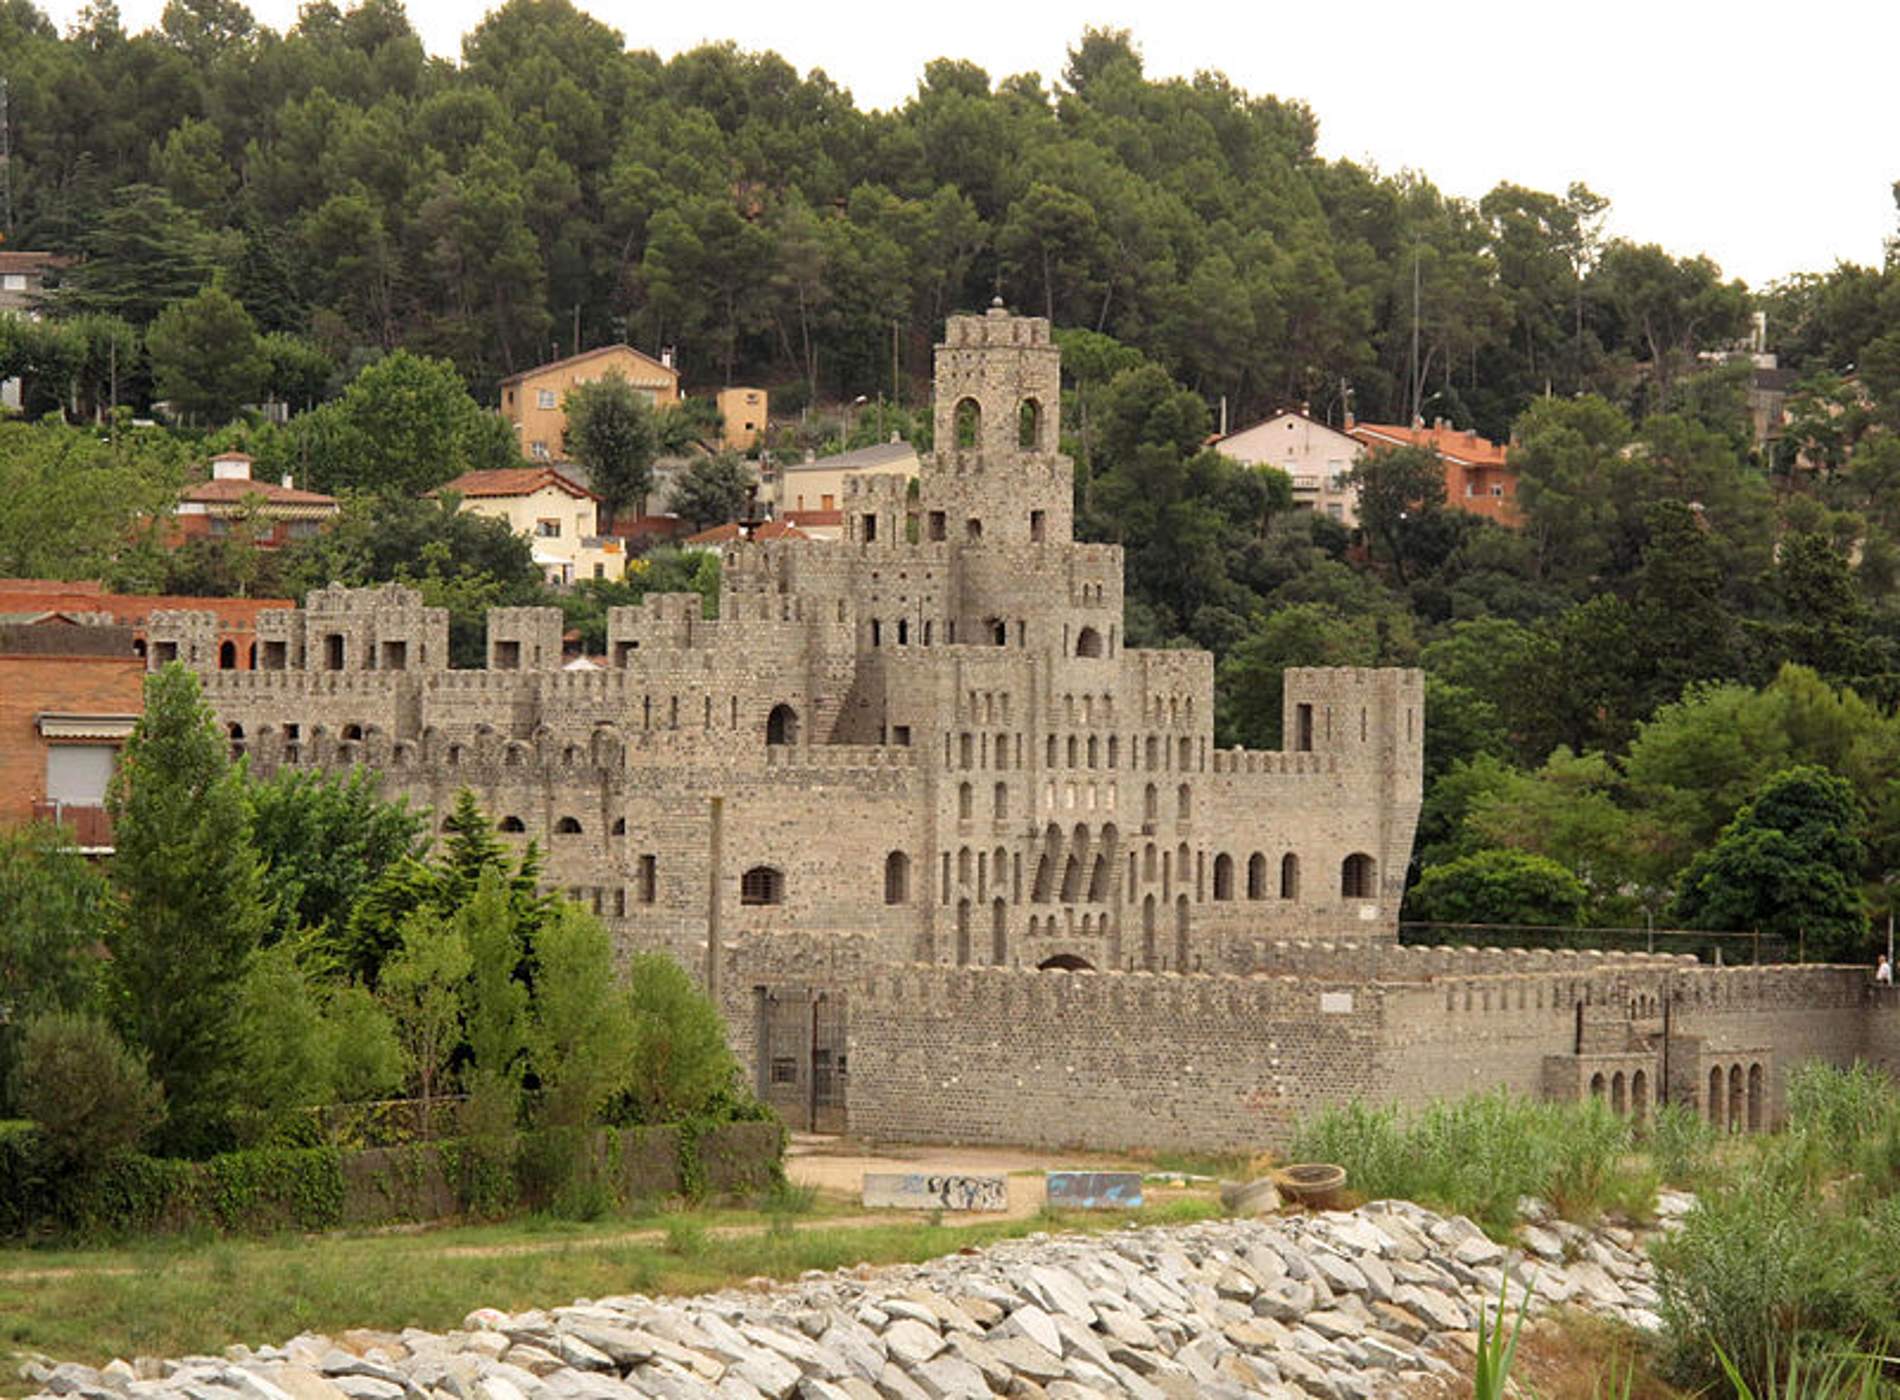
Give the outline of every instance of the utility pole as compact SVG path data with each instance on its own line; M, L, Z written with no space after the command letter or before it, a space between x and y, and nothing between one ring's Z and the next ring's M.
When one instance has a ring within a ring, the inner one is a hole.
M1412 328L1408 376L1411 382L1411 424L1418 425L1420 418L1422 384L1419 369L1420 308L1420 246L1415 241L1413 267L1413 289Z
M8 79L0 73L0 243L11 240L14 224L14 215L11 191L11 154L8 94Z

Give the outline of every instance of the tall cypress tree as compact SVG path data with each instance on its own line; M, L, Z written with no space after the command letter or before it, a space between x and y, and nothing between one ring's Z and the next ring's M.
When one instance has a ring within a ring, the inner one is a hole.
M174 662L147 679L144 713L123 753L108 796L117 846L110 873L116 901L108 924L109 978L114 1014L126 1040L148 1054L152 1073L165 1089L170 1116L162 1141L173 1150L201 1153L223 1145L238 1084L237 992L268 922L242 781L195 676Z

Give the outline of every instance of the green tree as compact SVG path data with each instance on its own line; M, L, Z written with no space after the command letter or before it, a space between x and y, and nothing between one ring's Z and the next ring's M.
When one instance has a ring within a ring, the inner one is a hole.
M199 1152L223 1143L240 1088L240 1018L234 990L246 976L268 921L241 773L231 766L227 742L190 671L173 662L147 678L143 713L122 753L107 795L116 839L110 873L115 905L106 932L112 1012L129 1044L145 1053L168 1101L167 1144Z
M151 324L165 307L189 299L214 280L217 269L236 255L239 239L208 229L196 215L179 207L168 194L153 185L133 183L118 189L85 240L86 259L64 277L53 300L63 310L113 315L141 329Z
M753 483L737 454L721 453L698 458L674 481L668 508L699 530L738 519L750 497Z
M1866 952L1867 918L1858 880L1864 853L1861 836L1865 818L1849 781L1818 766L1789 767L1771 776L1708 850L1697 856L1682 874L1672 914L1685 926L1718 930L1756 930L1803 938L1809 949L1825 960L1856 961Z
M1547 857L1518 850L1487 849L1426 869L1406 897L1406 917L1429 922L1459 924L1576 925L1589 894L1574 873Z
M35 823L0 832L0 961L0 1084L5 1084L16 1059L21 1028L38 1016L80 1010L93 1000L100 971L95 951L107 911L107 887L99 871L72 847L69 836L58 827Z
M329 1043L328 1055L332 1072L332 1098L341 1104L376 1100L399 1091L404 1078L403 1050L393 1018L369 992L357 985L334 988L324 1009L324 1027Z
M645 515L645 502L652 483L651 466L659 445L658 429L652 409L618 372L570 389L564 401L567 451L588 469L590 487L600 499L603 527L634 505Z
M1401 586L1409 582L1408 561L1417 551L1420 531L1445 507L1444 466L1430 448L1408 447L1375 452L1358 461L1350 474L1358 490L1360 520L1369 535L1379 540Z
M1369 616L1348 617L1331 606L1316 603L1287 606L1257 618L1217 669L1216 714L1219 742L1268 749L1281 748L1284 672L1288 667L1373 665L1378 661L1379 639L1376 619Z
M104 1020L85 1012L49 1012L27 1022L23 1028L22 1053L11 1078L11 1092L19 1112L39 1126L55 1157L70 1170L83 1172L119 1154L134 1150L164 1118L163 1096L140 1057L127 1048Z
M293 949L281 944L260 952L233 993L237 1002L238 1072L241 1083L232 1125L239 1144L250 1147L267 1141L298 1110L330 1102L335 1079L335 1040L326 1027L317 994L296 961Z
M634 1027L632 1007L614 967L612 944L599 922L571 903L565 903L539 933L536 948L531 1041L534 1071L543 1093L542 1122L559 1128L582 1128L590 1125L611 1097L626 1086L631 1069Z
M268 367L251 319L241 304L215 284L161 311L147 333L146 346L152 365L155 391L194 424L213 426L229 421L245 405L261 398Z
M637 1123L671 1122L701 1112L735 1087L738 1068L728 1046L724 1025L717 1009L674 959L663 954L638 954L630 960L627 977L628 996L634 1015L634 1038L625 1097L627 1114Z
M434 1103L449 1072L451 1057L461 1039L462 996L473 963L468 945L460 930L433 909L419 909L401 921L399 946L382 966L378 991L392 1018L420 1098L424 1137L433 1136Z
M388 802L378 797L379 780L370 770L358 767L343 775L286 767L246 786L255 846L264 864L271 915L267 943L306 936L326 944L345 926L360 896L393 864L405 856L421 857L427 845L427 817L402 801Z

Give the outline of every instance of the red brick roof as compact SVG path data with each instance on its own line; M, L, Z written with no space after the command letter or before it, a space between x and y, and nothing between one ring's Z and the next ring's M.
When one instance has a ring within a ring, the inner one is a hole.
M1465 465L1502 467L1506 465L1506 448L1474 433L1440 425L1428 428L1360 422L1345 430L1348 435L1368 445L1393 447L1418 446L1430 448L1446 459Z
M549 485L577 499L599 500L596 495L551 467L531 467L495 469L467 472L429 494L433 497L451 491L465 498L513 498L529 496Z
M295 608L295 600L164 595L119 595L106 592L103 583L82 580L0 579L0 613L57 611L78 614L108 614L118 625L142 626L151 612L163 610L213 611L227 628L249 629L261 612Z

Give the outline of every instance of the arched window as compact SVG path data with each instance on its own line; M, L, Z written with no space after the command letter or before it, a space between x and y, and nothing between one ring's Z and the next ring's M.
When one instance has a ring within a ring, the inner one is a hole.
M625 817L614 819L611 828L611 834L617 836L624 836L627 831L627 827Z
M1007 940L1007 912L1005 899L998 897L992 902L992 916L991 965L1002 966L1006 964L1008 959Z
M225 640L219 646L219 669L224 670L231 670L237 668L237 653L235 643L229 640Z
M980 445L982 410L976 399L966 397L958 402L954 411L955 445L958 449L974 449Z
M1040 448L1042 435L1042 408L1038 399L1031 397L1023 400L1019 408L1018 423L1018 448L1034 451Z
M1213 873L1213 899L1217 901L1230 901L1234 898L1233 862L1232 857L1224 852L1215 857Z
M973 788L969 782L964 782L959 785L958 794L958 815L960 820L968 821L972 819L973 813Z
M1725 1073L1719 1065L1711 1069L1709 1075L1708 1096L1706 1108L1709 1121L1719 1128L1723 1123Z
M795 745L798 741L798 716L796 710L788 704L781 703L773 707L768 716L766 739L768 745L778 746Z
M1154 823L1158 818L1158 787L1154 784L1149 782L1144 789L1143 820L1147 823Z
M1142 907L1143 965L1147 970L1155 970L1157 966L1156 927L1156 898L1151 892L1144 899Z
M1100 658L1103 654L1103 641L1100 633L1091 626L1084 626L1077 635L1076 656L1082 658Z
M981 519L975 517L971 517L966 520L966 539L972 542L979 541L982 537L983 531ZM998 645L1004 644L999 639Z
M778 869L767 866L755 866L745 871L741 878L740 903L747 906L778 905L783 903L783 875Z
M1364 853L1355 853L1348 856L1342 864L1341 879L1341 897L1349 899L1369 899L1375 896L1375 867L1372 857Z
M569 835L582 834L582 827L580 822L572 816L565 816L558 819L554 827L555 834Z
M1289 852L1282 858L1281 869L1280 893L1282 900L1296 900L1299 896L1300 873L1298 856Z
M1083 958L1073 954L1064 953L1051 956L1038 964L1038 970L1050 970L1074 972L1081 971L1093 971L1093 965Z
M517 834L525 832L525 826L521 818L512 815L508 815L501 818L498 824L498 830L504 833Z
M1190 821L1192 813L1191 790L1189 784L1183 783L1177 788L1177 819L1182 822Z
M1256 852L1249 857L1247 872L1247 899L1252 900L1260 900L1267 897L1267 876L1266 859L1262 853Z
M1177 896L1175 910L1176 915L1175 924L1176 945L1175 950L1175 967L1177 971L1188 971L1189 957L1190 908L1188 894L1183 893Z
M1607 1087L1605 1076L1600 1072L1592 1075L1589 1086L1590 1097L1600 1100L1605 1099Z
M1006 783L999 782L994 785L993 802L993 818L1000 821L1006 819L1008 812L1008 788Z
M884 875L884 897L886 905L901 905L909 900L910 863L908 855L901 851L891 851L886 857Z
M1000 619L991 618L988 623L992 641L995 646L1002 647L1007 645L1008 635L1008 630L1006 622ZM973 520L971 524L974 530L972 538L980 537L980 526Z

